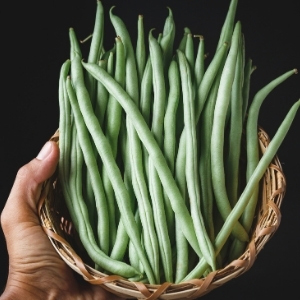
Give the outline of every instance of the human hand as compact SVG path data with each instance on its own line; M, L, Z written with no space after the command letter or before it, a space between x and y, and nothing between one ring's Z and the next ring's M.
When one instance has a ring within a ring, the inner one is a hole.
M42 228L38 217L37 204L40 197L43 182L53 174L57 166L59 155L59 148L55 142L47 142L36 158L20 168L9 196L1 215L1 224L6 240L9 257L9 272L6 287L0 299L2 300L13 299L28 299L33 300L44 299L61 299L65 300L72 299L95 299L99 300L104 299L116 300L120 298L108 292L99 286L91 285L83 280L78 280L71 268L64 263L55 250Z

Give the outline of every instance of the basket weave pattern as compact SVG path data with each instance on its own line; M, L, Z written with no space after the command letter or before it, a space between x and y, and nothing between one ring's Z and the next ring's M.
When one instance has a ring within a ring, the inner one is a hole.
M57 174L45 182L38 209L42 226L54 247L63 260L76 272L81 275L84 279L92 284L100 285L111 292L127 299L146 299L150 300L159 299L193 299L201 297L216 288L221 286L230 280L246 272L253 264L258 254L277 229L280 224L281 217L280 208L285 192L286 183L280 162L276 155L265 173L261 181L261 193L255 220L252 227L252 234L251 239L244 253L237 259L233 261L225 267L210 273L205 278L195 279L179 284L165 283L158 285L153 285L129 281L117 275L108 275L100 272L89 266L89 264L79 255L80 249L75 249L74 245L80 244L73 229L71 221L57 188ZM263 154L270 141L266 132L260 128L258 134L261 151ZM52 136L51 140L58 142L59 138L59 133L57 132Z

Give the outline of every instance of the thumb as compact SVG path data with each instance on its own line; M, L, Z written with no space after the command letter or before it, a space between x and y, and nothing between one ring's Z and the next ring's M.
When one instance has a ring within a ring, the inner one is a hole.
M14 224L21 222L28 221L29 215L33 221L34 217L38 223L37 212L37 203L40 197L42 183L54 173L59 159L59 150L58 145L54 142L48 141L41 150L35 159L34 159L19 169L9 196L1 216L1 223L3 230L7 222L11 227Z

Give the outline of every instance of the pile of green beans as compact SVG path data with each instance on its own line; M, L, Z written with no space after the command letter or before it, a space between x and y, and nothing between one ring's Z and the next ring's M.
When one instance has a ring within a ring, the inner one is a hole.
M195 36L186 28L178 46L175 45L175 25L172 12L170 8L161 34L156 37L152 29L146 36L142 15L137 18L137 36L135 44L122 19L114 14L114 6L109 10L109 17L116 33L114 45L107 51L104 47L104 9L100 0L97 5L94 31L90 38L90 48L87 60L83 56L80 43L73 28L69 29L70 45L70 58L64 62L61 68L59 84L59 139L60 155L58 174L65 201L82 244L97 270L107 274L117 274L129 280L153 284L168 282L176 283L205 276L211 271L221 268L243 253L247 244L259 196L259 182L285 137L300 105L300 99L290 109L263 156L259 154L258 139L258 118L260 106L271 91L297 71L291 69L266 85L249 101L251 75L255 68L251 60L245 58L245 46L241 23L234 21L238 0L231 0L215 53L208 62L205 53L205 42L203 36ZM246 166L241 167L242 149L246 145ZM242 144L244 134L246 142Z

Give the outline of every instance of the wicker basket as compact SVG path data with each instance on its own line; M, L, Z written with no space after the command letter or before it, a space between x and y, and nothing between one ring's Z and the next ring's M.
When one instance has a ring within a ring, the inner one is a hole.
M281 215L280 210L281 203L285 193L285 179L280 162L277 157L275 157L266 172L261 182L261 195L254 224L253 223L251 239L244 253L238 259L233 261L225 267L209 274L205 278L197 279L178 284L164 283L160 285L152 285L129 281L117 275L107 275L100 272L91 267L92 263L86 255L72 226L68 212L62 200L56 180L56 174L45 183L39 205L39 213L42 225L51 242L58 253L67 264L87 281L92 284L101 285L106 289L115 294L128 299L193 299L201 297L216 288L221 286L230 280L242 274L252 266L255 260L257 255L275 232L280 224ZM264 130L260 128L258 134L262 153L264 152L270 141L268 136ZM57 131L50 140L58 142L59 136Z

